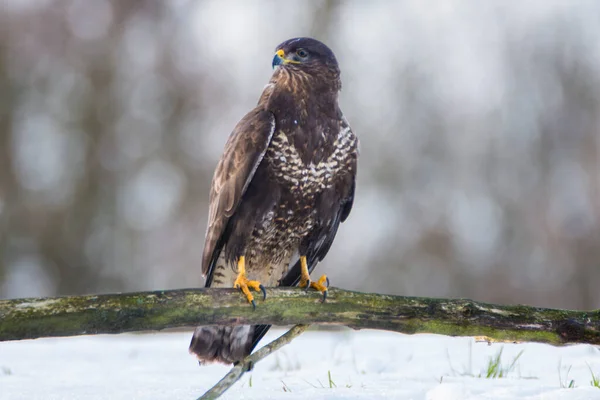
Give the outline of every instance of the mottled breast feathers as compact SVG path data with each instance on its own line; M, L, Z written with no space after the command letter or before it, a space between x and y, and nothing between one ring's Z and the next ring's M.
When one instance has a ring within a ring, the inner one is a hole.
M282 184L286 183L291 184L292 191L298 191L308 196L312 195L332 187L334 176L340 169L349 169L352 155L348 149L356 145L357 138L352 133L349 126L342 120L337 123L337 135L333 135L335 139L332 143L323 142L320 146L313 146L301 154L296 147L291 144L287 134L283 131L276 131L268 150L268 160L272 165L273 169L283 171L278 177ZM312 154L307 155L310 150Z

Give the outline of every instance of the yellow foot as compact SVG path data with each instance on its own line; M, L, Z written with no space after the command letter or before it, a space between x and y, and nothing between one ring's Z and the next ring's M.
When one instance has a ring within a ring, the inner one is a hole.
M256 308L254 297L250 291L250 289L254 289L256 291L261 291L263 295L263 300L267 299L266 298L266 291L263 285L258 281L249 280L246 276L245 269L245 257L242 255L238 261L238 275L234 283L234 288L241 290L245 296L248 302L251 303L254 309Z
M322 293L323 297L322 302L325 302L327 297L329 283L329 279L326 275L322 275L317 282L311 281L305 256L301 256L301 278L299 283L299 287L308 289L312 288Z

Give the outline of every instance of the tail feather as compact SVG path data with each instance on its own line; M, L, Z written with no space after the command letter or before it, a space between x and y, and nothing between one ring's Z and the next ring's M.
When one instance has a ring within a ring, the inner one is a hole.
M206 364L215 362L229 364L240 361L250 354L253 348L253 342L255 326L243 325L245 326L205 326L196 328L189 347L189 352L195 354L200 364Z

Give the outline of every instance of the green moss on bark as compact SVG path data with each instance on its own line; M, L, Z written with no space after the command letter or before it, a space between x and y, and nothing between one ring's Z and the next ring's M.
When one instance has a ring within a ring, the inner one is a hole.
M406 333L434 333L455 336L484 336L501 341L529 341L555 344L572 343L585 343L600 344L600 311L574 311L536 308L519 305L500 305L481 303L463 299L452 300L395 296L354 292L331 288L327 303L321 304L319 294L295 288L269 288L267 301L258 301L256 312L246 303L238 291L227 289L197 289L37 299L0 300L0 340L14 340L53 336L65 336L100 333L116 333L147 330L157 330L174 327L219 324L272 324L276 325L305 324L328 324L343 325L359 329L365 328L389 330Z

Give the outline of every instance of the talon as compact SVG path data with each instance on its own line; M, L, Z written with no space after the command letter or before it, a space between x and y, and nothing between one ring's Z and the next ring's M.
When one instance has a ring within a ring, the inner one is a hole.
M311 282L312 283L310 279L308 279L305 284L306 284L305 291L308 291L311 286Z
M256 307L256 303L253 296L250 291L250 289L254 289L256 291L261 291L263 294L263 301L266 297L266 291L262 284L257 281L253 281L249 280L246 276L245 267L245 257L241 256L238 261L238 275L234 283L233 287L240 289L246 298L248 302L252 304L253 309L257 308Z
M300 256L301 268L301 278L299 286L303 288L305 287L305 290L312 288L322 293L323 297L322 302L325 302L329 285L329 279L326 275L322 275L318 281L316 282L311 281L308 269L308 265L307 263L306 256Z
M328 279L326 275L322 275L318 281L316 282L311 282L311 287L320 292L323 292L327 290L327 288L325 285Z
M266 296L267 296L265 287L261 284L260 283L259 288L261 291L263 295L263 301L266 300Z

